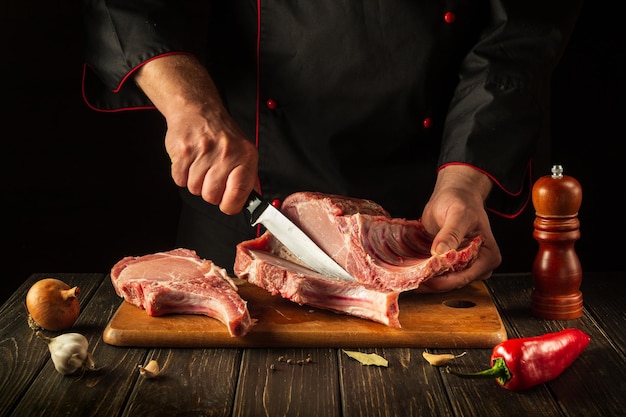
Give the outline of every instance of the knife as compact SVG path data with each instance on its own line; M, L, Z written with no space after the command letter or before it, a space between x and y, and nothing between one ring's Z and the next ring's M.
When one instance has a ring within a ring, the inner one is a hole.
M249 216L250 225L255 226L260 223L268 230L288 249L300 260L310 268L321 274L331 278L347 281L357 281L318 246L300 229L279 210L263 199L257 192L253 190L250 195L246 204L245 208Z

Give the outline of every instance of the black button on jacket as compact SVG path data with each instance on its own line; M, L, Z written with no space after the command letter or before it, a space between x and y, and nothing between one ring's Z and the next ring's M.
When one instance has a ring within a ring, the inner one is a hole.
M228 109L252 141L257 141L260 158L259 173L263 192L270 198L283 198L292 192L310 190L369 198L383 205L396 217L418 218L431 192L438 168L453 163L469 164L489 175L496 185L487 205L495 212L515 216L527 202L531 183L530 164L538 141L547 139L549 131L549 98L551 73L564 49L580 5L578 1L502 0L410 0L376 1L332 0L298 1L233 0L208 2L209 6L165 0L93 0L84 2L86 61L84 85L85 101L100 110L147 108L152 105L131 80L133 72L151 58L173 53L193 53L202 58L219 88Z

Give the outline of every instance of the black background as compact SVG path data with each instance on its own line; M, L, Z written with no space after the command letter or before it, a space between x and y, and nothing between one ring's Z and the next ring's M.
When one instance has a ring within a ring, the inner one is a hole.
M10 2L0 15L2 100L0 116L2 199L2 286L0 297L2 303L31 273L80 272L107 272L120 257L173 248L179 205L177 193L169 175L169 162L163 144L164 121L156 112L141 111L112 113L99 113L86 108L80 90L82 70L80 19L77 3L65 2ZM619 19L606 14L601 2L586 2L570 44L554 76L553 89L553 136L550 161L543 172L535 172L535 177L548 174L552 163L562 164L567 174L576 177L583 186L583 202L580 210L581 238L575 245L585 271L624 270L621 240L625 235L626 192L623 183L626 77L624 38ZM534 209L530 207L515 220L492 219L504 258L498 272L529 271L538 246L532 237Z

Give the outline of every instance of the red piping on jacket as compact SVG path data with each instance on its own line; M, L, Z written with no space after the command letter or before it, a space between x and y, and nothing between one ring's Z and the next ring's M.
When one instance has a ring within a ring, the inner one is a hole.
M261 0L257 0L257 28L256 51L256 93L255 116L255 144L258 153L259 145L259 136L260 114L260 99L261 101L260 92L260 47L261 25ZM257 181L258 191L262 196L262 189L259 177L257 175ZM261 226L257 224L257 230L256 234L258 238L261 234Z
M260 45L261 9L261 0L257 0L257 28L256 51L256 97L255 120L255 145L258 150L259 144L260 106ZM261 192L260 185L260 179L258 184L259 188L259 192Z
M523 186L516 192L509 191L493 176L489 173L473 165L465 163L457 162L452 162L439 166L438 171L448 166L459 165L468 166L482 173L487 176L504 192L509 195L514 196L519 196L523 190ZM486 206L486 210L505 218L512 219L516 217L522 213L528 205L530 198L531 193L529 192L526 200L520 209L516 212L512 214L508 214L502 213ZM527 177L529 182L529 186L532 186L532 160L530 160L526 169L528 173Z

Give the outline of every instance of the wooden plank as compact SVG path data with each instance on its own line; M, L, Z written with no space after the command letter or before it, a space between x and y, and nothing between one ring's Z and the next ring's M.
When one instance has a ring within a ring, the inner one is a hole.
M343 413L344 417L382 415L390 417L419 416L447 417L453 415L439 372L424 360L422 356L424 349L394 348L383 349L379 348L367 349L356 349L364 353L376 353L389 361L388 367L366 366L340 351L339 361L344 408Z
M459 416L516 416L523 417L527 416L550 417L562 415L559 406L550 393L547 386L541 386L523 393L512 392L499 386L494 378L472 380L445 373L445 368L441 367L435 370L440 373L446 388L454 415ZM489 368L491 349L481 349L479 350L472 350L464 356L455 360L451 367L460 372L471 373ZM460 350L454 350L449 353L460 354Z
M146 349L120 349L100 342L102 330L120 303L109 281L102 283L101 274L96 282L100 285L94 296L82 311L78 320L72 330L86 336L89 341L89 347L100 370L66 376L56 373L45 345L41 340L35 340L37 352L35 356L44 355L47 361L43 367L39 367L37 378L31 380L28 389L22 388L23 396L11 415L18 417L41 415L74 415L78 416L97 415L115 416L123 406L138 376L137 365L144 362L146 355ZM80 279L89 280L89 275L81 275Z
M233 417L286 416L315 417L319 416L330 417L341 416L341 398L339 389L336 353L334 349L314 348L303 348L286 349L245 349L233 413Z
M0 308L0 363L0 391L3 399L0 403L0 416L9 415L10 410L14 408L25 390L32 385L40 370L49 360L50 356L46 345L34 335L27 322L27 311L25 305L25 298L29 288L38 280L49 277L54 277L63 281L72 286L76 285L80 287L79 301L81 308L80 321L87 314L82 310L89 300L102 280L103 274L32 274Z
M400 300L400 321L403 329L396 329L363 319L305 306L300 306L278 296L272 296L264 290L247 283L240 285L240 295L247 300L251 316L259 321L245 337L231 338L224 325L216 320L205 316L177 315L150 318L145 311L124 301L106 328L103 336L104 342L118 346L178 347L412 347L419 346L442 347L486 347L506 339L506 331L488 290L483 282L476 282L467 287L444 294L425 294L403 293Z
M155 359L160 364L161 372L155 379L140 378L128 401L123 415L131 417L178 416L205 416L222 417L231 416L241 356L241 349L158 349L150 352L146 360Z
M558 378L544 385L533 388L522 395L529 399L527 408L532 416L532 397L538 392L548 388L565 414L570 415L601 416L623 415L623 400L626 396L626 386L623 382L626 378L626 361L622 352L616 350L614 341L610 339L602 328L598 328L596 322L585 308L583 317L573 320L546 320L533 317L530 310L530 298L532 291L531 275L504 275L490 280L489 284L494 293L511 337L523 337L544 334L571 327L579 328L591 336L590 344L577 360Z
M624 323L626 323L626 309L624 300L626 300L626 288L623 283L626 279L626 272L614 272L612 273L589 273L583 275L583 282L581 288L583 295L583 304L588 312L616 345L621 350L622 354L626 354L626 331L624 331Z
M376 352L390 361L388 369L364 366L335 349L313 348L245 349L243 356L240 349L147 349L123 348L101 343L102 330L120 303L109 282L100 274L61 274L83 288L82 311L76 329L87 336L96 359L103 368L98 372L64 377L54 371L45 348L24 323L23 297L30 284L44 275L34 276L0 308L0 348L4 354L0 356L1 415L14 416L53 415L207 415L218 416L295 415L354 416L377 415L397 416L412 415L457 416L479 415L586 416L623 415L623 400L626 396L626 363L619 339L623 335L622 306L618 303L624 292L615 286L620 276L605 280L593 273L584 277L591 286L584 290L585 314L581 319L566 321L539 320L530 315L531 282L528 274L497 275L488 282L510 336L517 337L555 331L565 327L579 327L591 335L593 341L580 358L560 377L549 383L521 393L513 393L498 386L494 380L464 380L427 364L421 357L422 348L354 348L366 352ZM453 363L459 370L474 371L487 367L491 348L473 349ZM137 365L156 357L164 366L163 378L147 381L138 376ZM310 354L316 367L296 364L298 359L306 359ZM296 361L291 365L279 360L279 355ZM440 349L435 351L460 353L462 349Z

